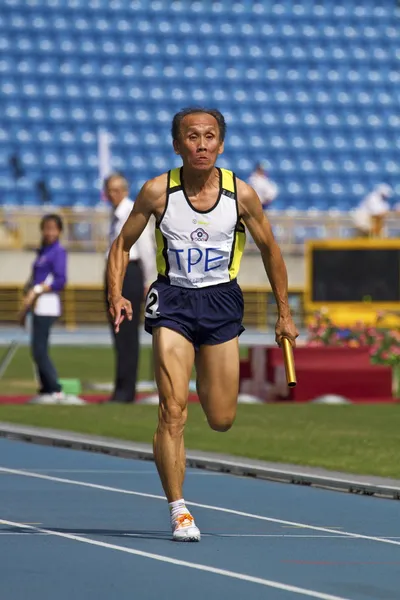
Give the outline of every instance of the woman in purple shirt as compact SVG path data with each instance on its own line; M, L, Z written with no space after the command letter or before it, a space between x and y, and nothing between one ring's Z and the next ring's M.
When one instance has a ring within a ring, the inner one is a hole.
M41 387L39 393L42 402L55 403L63 398L62 389L58 381L57 373L48 353L49 337L51 328L61 313L60 291L66 286L66 251L60 244L59 240L63 227L62 219L57 214L48 214L43 217L41 223L42 242L33 265L32 274L20 315L20 323L24 325L27 313L33 312L31 343L32 356L36 365Z

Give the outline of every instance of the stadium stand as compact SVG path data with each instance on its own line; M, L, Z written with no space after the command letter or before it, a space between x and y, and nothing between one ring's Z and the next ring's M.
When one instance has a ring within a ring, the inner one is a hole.
M225 153L219 164L232 168L245 179L260 158L269 160L271 175L281 191L273 206L277 210L350 210L375 184L384 181L400 193L399 174L400 120L399 103L400 77L399 14L394 2L383 0L298 1L260 2L249 0L192 1L146 0L2 0L0 18L0 69L2 102L0 111L0 204L27 207L41 204L35 183L44 177L54 203L60 207L81 205L94 206L99 202L97 143L97 129L104 126L113 137L113 167L124 171L135 183L133 192L147 179L177 163L171 148L169 129L172 114L186 105L215 105L226 114L229 130ZM25 175L15 179L9 165L10 156L17 153L21 159ZM297 230L299 238L324 235L316 225Z

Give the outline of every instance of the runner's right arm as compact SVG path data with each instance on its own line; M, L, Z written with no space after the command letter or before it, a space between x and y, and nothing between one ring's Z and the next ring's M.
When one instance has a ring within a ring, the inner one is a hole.
M122 297L122 287L129 259L129 253L132 246L137 241L144 230L152 214L157 217L163 200L163 194L165 200L166 176L161 176L145 183L135 200L133 208L118 237L114 240L109 253L106 273L108 290L108 298L110 305L110 311L115 321L116 333L125 316L131 321L132 315L132 308L130 302Z
M114 241L111 247L107 263L107 275L108 295L110 300L121 297L122 286L126 270L129 260L129 253L132 246L140 236L146 226L151 214L148 209L148 202L146 202L146 197L148 193L149 182L147 182L140 191L134 203L132 210L119 235Z

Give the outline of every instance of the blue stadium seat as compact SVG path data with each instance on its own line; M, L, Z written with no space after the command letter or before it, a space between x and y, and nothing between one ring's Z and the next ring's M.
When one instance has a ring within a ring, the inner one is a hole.
M0 18L0 89L3 100L0 116L0 141L5 158L18 148L30 179L45 169L56 205L98 203L98 191L92 190L97 174L97 130L101 125L113 133L114 168L138 170L143 179L167 168L174 161L169 131L172 113L188 104L215 105L224 112L229 127L225 154L220 164L229 166L246 179L258 160L267 157L271 164L271 175L280 184L276 208L335 208L347 211L377 180L395 184L399 174L398 151L400 120L398 113L398 47L399 31L393 6L371 0L357 0L353 3L275 2L220 0L212 3L158 0L129 2L115 0L4 0ZM37 201L26 189L15 191L1 170L1 189L6 186L8 199L29 206Z

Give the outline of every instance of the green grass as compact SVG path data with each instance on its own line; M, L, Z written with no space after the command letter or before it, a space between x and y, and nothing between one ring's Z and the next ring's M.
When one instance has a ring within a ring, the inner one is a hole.
M112 382L114 378L114 356L113 349L109 347L93 346L54 346L51 350L51 356L56 366L60 378L80 378L85 391L85 384L89 382L93 383ZM20 347L17 352L0 382L0 394L28 394L33 393L37 390L29 347ZM144 347L140 353L139 380L152 380L151 359L151 348Z
M335 406L295 405L284 405L239 406L237 422L232 430L225 434L218 434L210 430L199 406L191 405L186 433L186 443L189 448L219 452L259 459L323 467L349 472L400 477L400 405ZM157 412L155 407L138 405L129 407L108 405L82 407L0 406L0 420L76 431L137 441L150 442L156 425ZM86 382L109 382L113 380L114 362L113 349L105 347L66 347L54 346L51 352L61 378L79 378L85 387ZM21 347L0 382L0 394L30 394L37 390L28 348ZM143 348L140 357L139 377L148 381L152 377L150 348Z
M222 435L211 431L199 406L191 404L185 437L187 448L212 451L265 460L323 467L347 472L395 477L400 479L400 407L396 405L333 406L284 404L280 405L239 405L237 420L231 431ZM149 443L156 425L157 411L153 406L105 406L81 407L0 406L0 420L75 431Z
M55 364L60 378L76 378L81 380L84 393L88 388L87 383L113 382L114 378L114 353L112 347L90 346L52 346L50 354ZM29 348L21 346L18 350L0 382L0 393L5 395L12 394L34 394L37 389ZM148 347L143 347L140 352L139 371L139 380L153 380L152 361L152 350ZM246 355L247 349L241 347L241 356ZM6 350L0 351L0 360Z

